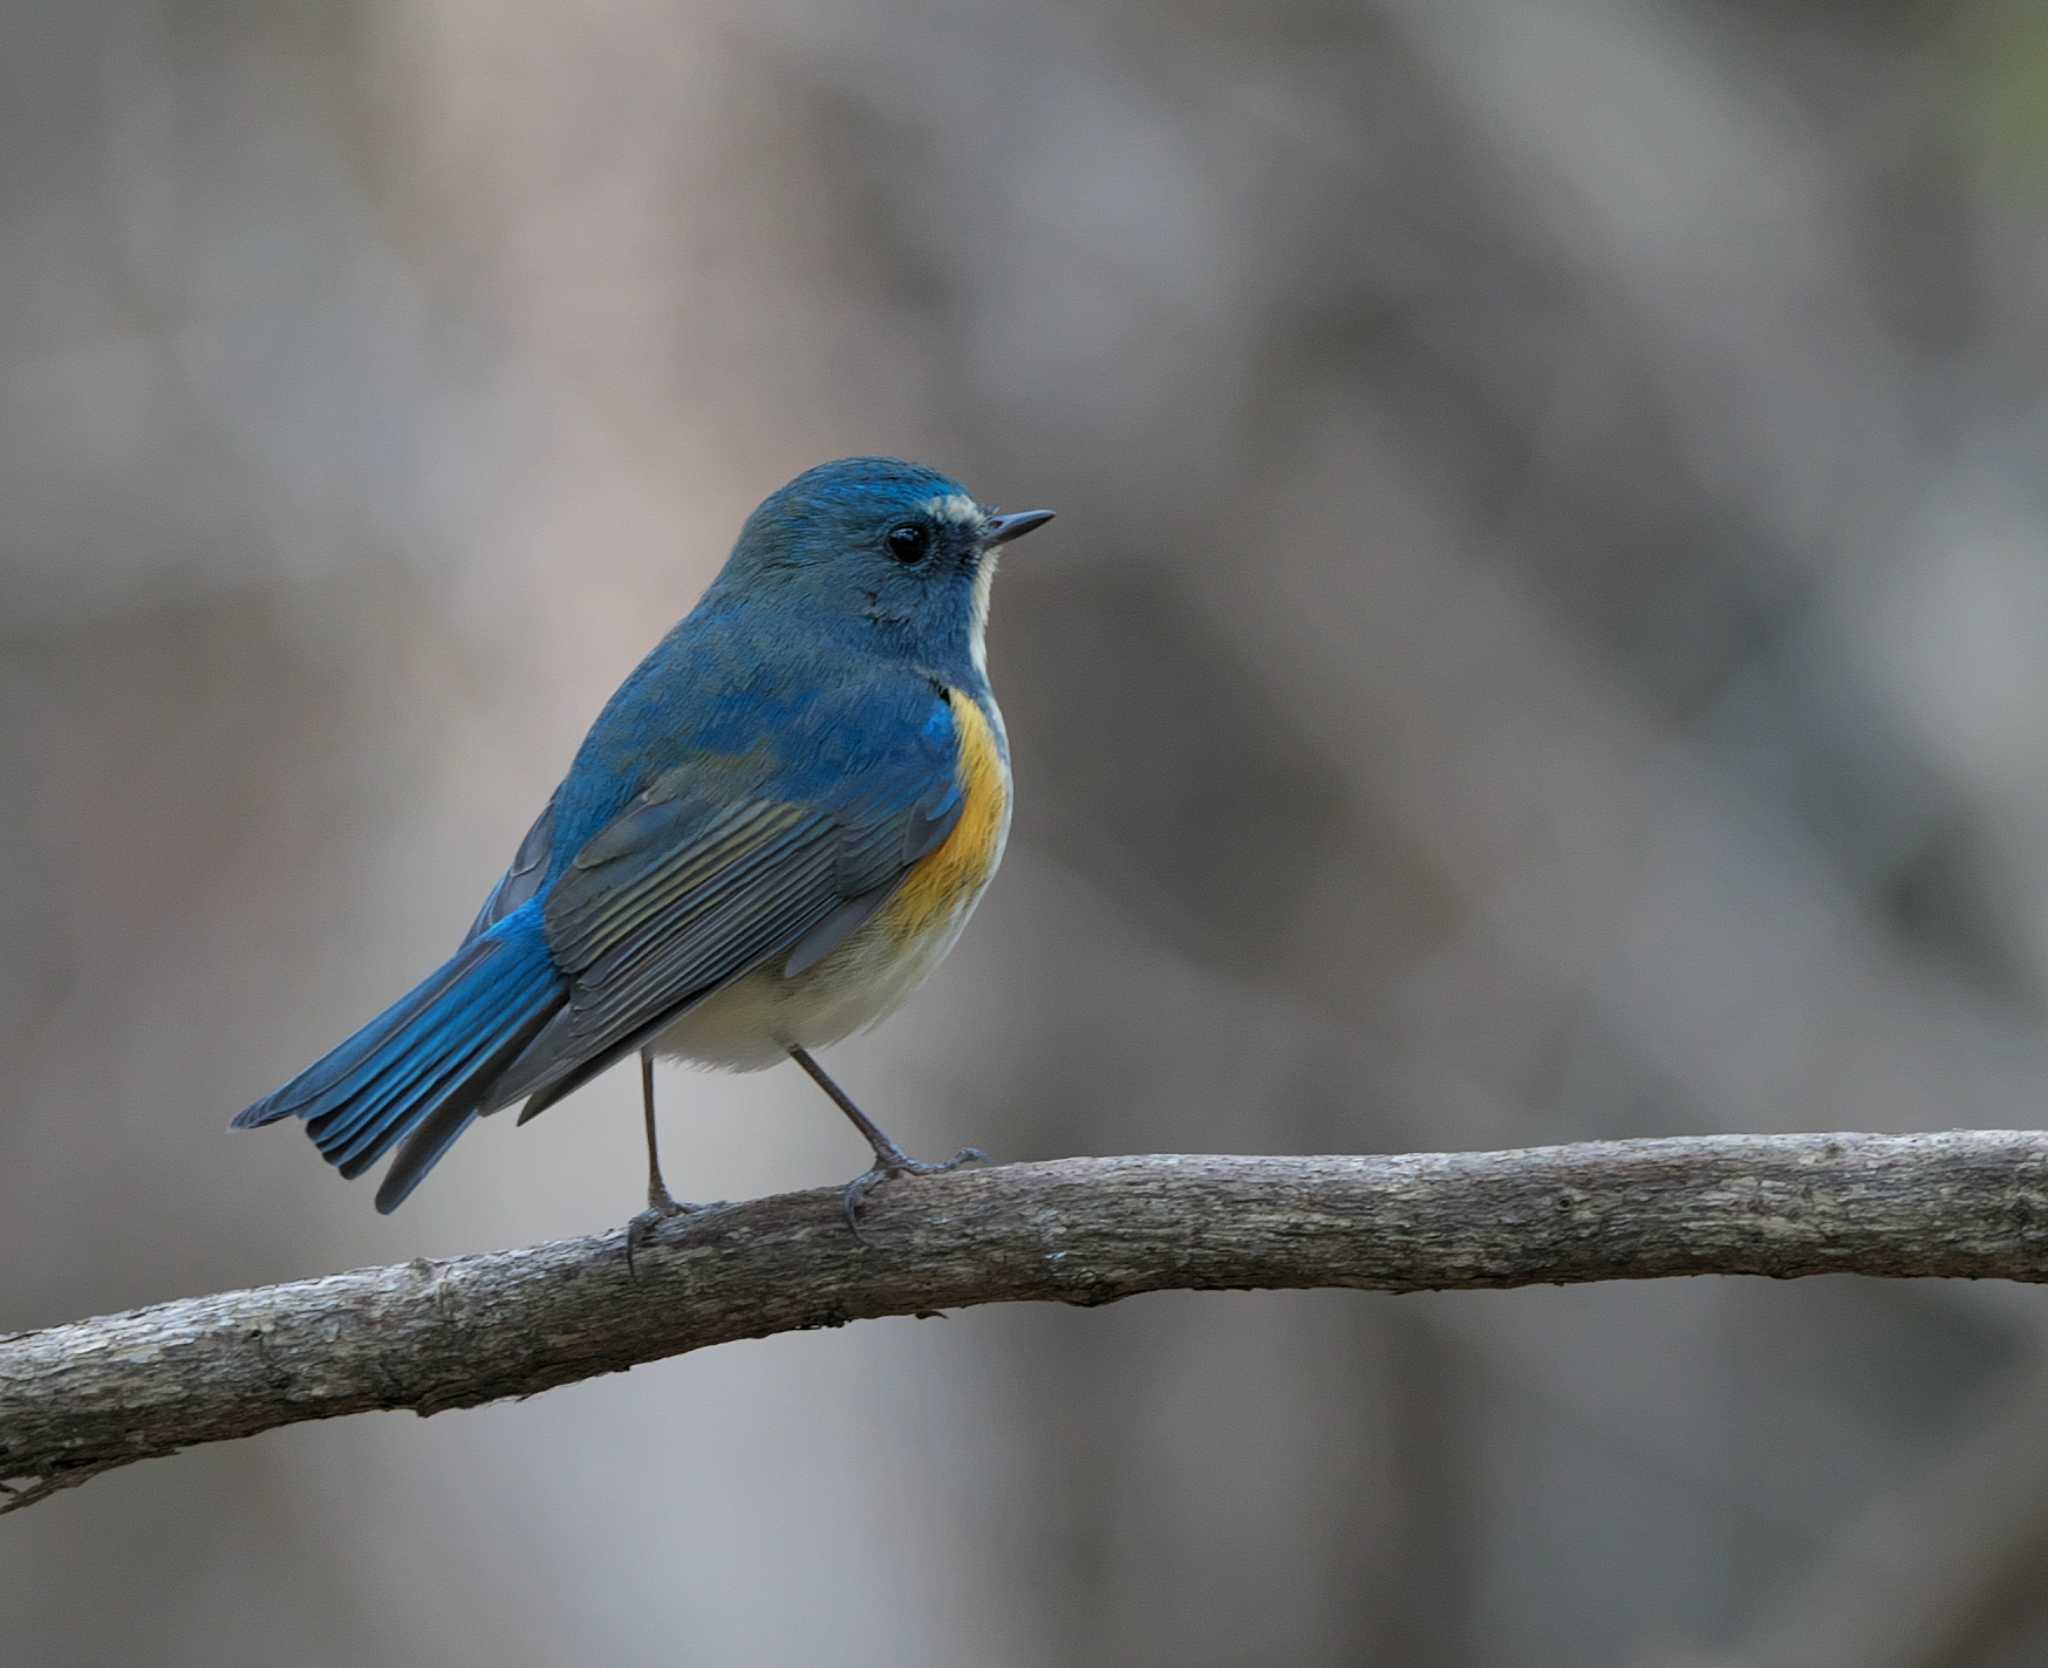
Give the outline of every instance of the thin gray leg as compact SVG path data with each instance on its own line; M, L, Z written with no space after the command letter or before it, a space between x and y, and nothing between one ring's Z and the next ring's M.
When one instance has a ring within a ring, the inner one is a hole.
M875 1187L892 1178L906 1175L919 1176L946 1173L969 1163L987 1163L987 1154L974 1146L963 1148L949 1161L937 1163L913 1159L855 1103L805 1050L795 1045L788 1045L789 1056L808 1074L862 1134L874 1153L876 1164L846 1186L842 1202L848 1226L859 1240L858 1214L863 1198Z
M640 1058L644 1124L648 1159L647 1208L627 1224L626 1252L630 1275L637 1281L636 1250L661 1223L677 1216L697 1213L711 1207L677 1200L670 1193L661 1170L658 1149L654 1086L654 1056L651 1048L642 1048Z

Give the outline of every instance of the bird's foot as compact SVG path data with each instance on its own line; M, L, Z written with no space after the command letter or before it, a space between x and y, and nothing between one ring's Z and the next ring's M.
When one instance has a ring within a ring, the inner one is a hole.
M989 1162L988 1155L978 1147L964 1147L948 1162L917 1161L896 1147L886 1151L878 1149L876 1164L846 1185L842 1198L843 1214L856 1240L864 1242L858 1219L862 1202L871 1191L886 1181L903 1176L926 1176L948 1173L968 1164Z
M677 1217L696 1215L721 1208L723 1204L703 1204L676 1200L663 1188L657 1191L650 1189L648 1207L630 1219L626 1226L625 1249L630 1277L637 1283L636 1253L664 1223Z

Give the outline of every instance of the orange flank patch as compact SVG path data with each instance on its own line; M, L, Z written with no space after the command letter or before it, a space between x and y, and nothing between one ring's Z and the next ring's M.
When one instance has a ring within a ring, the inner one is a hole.
M946 840L912 867L887 911L890 926L903 938L914 938L941 925L958 904L973 896L986 882L1000 852L1009 792L1001 759L989 722L976 701L956 690L947 691L959 739L957 771L963 797L962 814Z

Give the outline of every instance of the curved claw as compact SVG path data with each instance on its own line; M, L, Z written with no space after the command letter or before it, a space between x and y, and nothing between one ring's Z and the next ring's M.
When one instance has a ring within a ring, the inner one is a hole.
M657 1201L652 1201L648 1208L637 1214L626 1223L625 1250L630 1278L637 1284L636 1252L663 1223L676 1217L699 1214L717 1208L713 1205L674 1200L665 1194Z
M900 1152L878 1159L877 1164L847 1184L842 1197L842 1210L849 1229L857 1242L866 1245L858 1220L861 1204L869 1192L886 1181L902 1176L925 1176L948 1173L968 1164L989 1162L988 1155L981 1149L970 1146L961 1149L947 1162L920 1161Z

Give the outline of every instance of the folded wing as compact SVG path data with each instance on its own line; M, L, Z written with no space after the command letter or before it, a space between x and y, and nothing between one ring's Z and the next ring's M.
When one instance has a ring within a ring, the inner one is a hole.
M735 797L730 775L721 771L716 797L704 793L705 772L685 765L666 774L577 852L545 896L544 925L556 965L570 980L569 1000L510 1067L491 1098L496 1107L527 1099L523 1122L636 1048L705 997L779 957L797 972L827 955L883 903L915 862L943 842L961 814L951 710L941 693L926 686L886 704L868 690L817 716L800 749L805 766L764 769L752 792Z

